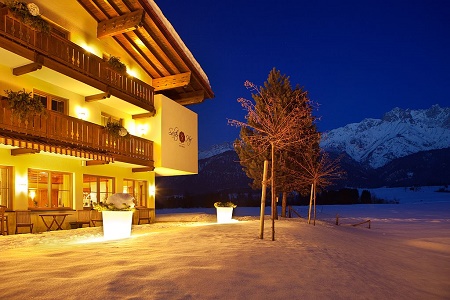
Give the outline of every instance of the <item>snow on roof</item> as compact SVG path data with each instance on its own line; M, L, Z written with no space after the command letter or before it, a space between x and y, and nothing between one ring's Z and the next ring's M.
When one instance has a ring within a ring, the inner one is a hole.
M150 5L171 35L180 48L181 48L195 68L206 82L210 85L209 79L191 52L184 43L174 28L164 15L161 10L158 6L154 1L155 0L147 0L147 1Z

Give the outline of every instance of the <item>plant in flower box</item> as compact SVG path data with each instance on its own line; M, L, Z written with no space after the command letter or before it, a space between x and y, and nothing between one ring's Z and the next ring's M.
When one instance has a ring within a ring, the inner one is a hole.
M14 16L22 22L31 27L39 31L46 33L50 33L50 26L48 22L41 17L40 13L39 8L36 4L32 3L27 3L20 1L14 0L10 0L5 2L6 6L8 7Z
M216 209L217 215L217 223L228 223L232 221L232 218L233 210L237 205L231 202L215 202L214 205Z
M134 211L135 201L134 197L129 194L123 193L116 193L107 198L107 200L103 203L98 203L94 205L94 209L102 212L104 238L108 240L126 238L131 236L131 229L133 213Z
M7 95L6 99L13 114L20 120L25 120L29 117L37 115L46 115L46 109L40 100L33 96L31 92L26 92L24 88L23 90L15 91L9 90L5 90L6 95Z

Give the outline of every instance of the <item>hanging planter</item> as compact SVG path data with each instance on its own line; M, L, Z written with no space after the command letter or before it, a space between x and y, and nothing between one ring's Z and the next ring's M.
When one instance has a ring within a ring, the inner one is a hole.
M27 119L29 117L39 115L46 115L47 110L44 106L41 101L36 98L32 96L32 92L28 93L24 89L16 92L11 90L4 90L7 95L7 101L13 114L20 120Z
M117 122L108 122L106 126L105 125L105 130L111 135L116 138L128 138L129 136L129 134L127 130L121 125Z

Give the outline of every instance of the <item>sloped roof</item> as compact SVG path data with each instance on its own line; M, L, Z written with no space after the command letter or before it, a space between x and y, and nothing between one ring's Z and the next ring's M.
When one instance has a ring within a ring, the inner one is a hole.
M143 10L143 16L138 26L122 31L113 32L108 38L112 38L126 50L154 80L155 92L163 94L183 105L197 103L214 96L207 76L197 61L178 35L173 27L153 0L77 0L92 17L99 23L110 22L110 27L116 27L115 19L121 21L133 12Z

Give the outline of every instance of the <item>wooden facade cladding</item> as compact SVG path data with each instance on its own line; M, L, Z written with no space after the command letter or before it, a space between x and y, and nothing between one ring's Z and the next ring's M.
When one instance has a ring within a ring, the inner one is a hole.
M0 101L0 142L4 144L33 150L51 152L107 162L119 161L151 168L154 166L153 155L153 141L130 135L129 137L115 137L108 133L102 126L56 112L48 111L46 115L30 117L24 120L20 120L13 115L6 100Z
M36 70L44 66L82 82L103 91L150 112L154 112L154 88L142 81L127 74L122 74L110 68L108 63L74 43L56 34L50 33L43 33L35 30L14 17L6 6L0 9L0 43L2 48L28 59L34 62L31 71Z

